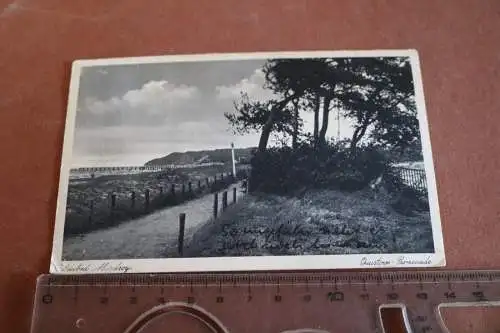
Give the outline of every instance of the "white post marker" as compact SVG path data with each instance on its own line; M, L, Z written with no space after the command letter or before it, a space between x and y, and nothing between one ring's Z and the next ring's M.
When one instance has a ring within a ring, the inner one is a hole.
M233 176L236 177L236 164L235 159L234 144L235 143L231 142L231 146L232 160L232 166Z

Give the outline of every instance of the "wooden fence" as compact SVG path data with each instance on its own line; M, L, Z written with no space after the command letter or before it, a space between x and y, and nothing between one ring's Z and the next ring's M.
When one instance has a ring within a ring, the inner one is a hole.
M246 175L238 173L235 178L231 173L222 173L209 178L194 180L190 182L179 184L172 184L168 187L151 188L147 188L143 190L131 190L127 191L104 193L98 197L90 199L78 198L77 203L68 201L65 225L65 235L72 235L91 231L107 227L148 214L156 210L180 204L207 194L216 192L241 179Z
M219 215L220 212L224 212L231 205L237 203L237 188L233 187L228 193L227 189L222 192L215 192L213 198L213 218L216 219ZM182 257L184 250L185 232L185 228L187 213L179 213L179 230L177 251L179 256ZM228 199L230 194L232 198ZM219 197L221 197L221 201L219 201Z

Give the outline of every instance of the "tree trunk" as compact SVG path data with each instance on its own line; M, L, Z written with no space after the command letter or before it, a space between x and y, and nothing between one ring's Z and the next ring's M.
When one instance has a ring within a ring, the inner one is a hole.
M350 151L353 156L356 150L357 144L359 140L359 135L360 127L356 127L354 131L353 135L351 139L350 146Z
M371 117L366 117L368 118L365 118L360 126L356 128L353 134L351 141L350 149L352 154L355 154L357 146L357 145L361 139L365 134L369 125L373 122L372 121Z
M277 109L274 107L272 107L268 118L262 129L261 135L260 137L258 149L259 152L263 152L266 150L271 131L274 124L274 120L275 118L277 113Z
M313 139L315 148L318 144L319 120L320 102L321 103L320 95L318 93L315 95L314 116L314 126Z
M323 107L322 122L322 126L319 135L319 144L321 145L325 145L326 143L326 133L328 128L329 120L329 110L332 99L331 97L325 97L324 100Z
M258 151L263 152L266 150L269 139L276 117L277 113L281 111L288 103L296 97L296 95L292 95L279 102L272 106L267 120L263 127L259 142Z
M292 143L292 148L295 149L297 148L298 144L299 124L299 106L298 99L293 102L294 106L293 124Z

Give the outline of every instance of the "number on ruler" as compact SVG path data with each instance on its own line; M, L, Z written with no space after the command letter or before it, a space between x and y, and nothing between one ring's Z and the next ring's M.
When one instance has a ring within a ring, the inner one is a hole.
M415 319L416 322L423 322L427 321L427 316L416 316Z
M336 301L344 301L344 297L345 297L343 292L335 291L337 292L329 292L327 296L328 296L328 298L331 302Z
M42 302L45 304L51 304L53 300L53 296L49 294L47 294L42 297Z
M476 291L472 292L472 295L478 300L483 300L485 299L484 292L482 291Z
M451 291L447 291L449 292L445 292L444 295L447 299L455 299L456 297L456 296L455 292Z
M424 292L419 292L421 293L417 293L416 296L418 299L427 300L428 298L428 294Z

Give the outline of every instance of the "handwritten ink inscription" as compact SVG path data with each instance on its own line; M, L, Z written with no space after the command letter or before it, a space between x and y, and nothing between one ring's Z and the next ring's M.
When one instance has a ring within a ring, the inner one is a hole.
M367 226L350 226L346 223L330 226L326 229L313 232L307 225L294 225L287 223L283 223L276 227L251 227L235 228L231 225L222 225L221 234L228 237L221 237L223 240L218 251L225 254L227 250L248 251L253 249L278 250L285 252L289 250L294 251L307 247L308 252L318 252L334 247L364 247L368 246L362 242L356 242L355 239L360 234L365 234L376 235L383 231L383 227L379 226L365 227Z
M422 258L415 258L409 255L410 256L400 256L395 260L383 256L375 257L377 258L362 257L360 264L362 266L381 266L396 265L394 264L406 266L411 265L431 265L432 263L431 257L429 256Z
M64 271L69 272L90 272L88 273L97 272L123 273L129 273L133 268L120 262L106 261L105 262L93 263L64 263L63 267Z

